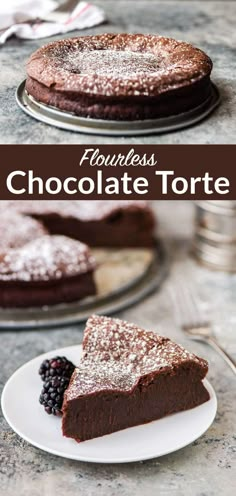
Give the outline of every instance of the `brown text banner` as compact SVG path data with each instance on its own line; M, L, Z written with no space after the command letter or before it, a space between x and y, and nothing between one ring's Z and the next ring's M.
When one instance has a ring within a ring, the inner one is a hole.
M0 163L1 167L0 186L0 200L11 199L119 199L176 199L216 199L220 200L231 199L236 199L236 145L83 145L0 145Z

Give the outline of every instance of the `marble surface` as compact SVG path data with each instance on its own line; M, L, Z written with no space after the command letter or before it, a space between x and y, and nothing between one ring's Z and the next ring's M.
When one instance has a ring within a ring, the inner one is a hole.
M236 82L235 78L236 64L236 33L235 29L236 11L236 1L208 1L128 0L93 0L105 9L108 20L107 24L86 31L86 34L108 32L132 32L157 33L191 42L206 51L212 57L214 64L213 79L220 89L223 104L207 120L192 128L160 136L123 138L111 138L70 133L36 122L27 116L18 108L14 97L15 89L25 76L25 64L27 59L32 52L48 40L30 41L19 41L12 39L4 46L0 47L0 63L1 67L0 76L0 143L92 143L130 143L134 144L143 143L235 143L236 114L232 112L236 104ZM84 34L81 30L78 34Z
M158 459L138 463L119 465L100 465L81 463L60 458L45 453L31 446L14 434L1 415L0 418L0 496L43 496L56 494L96 496L157 496L183 496L190 494L194 496L218 496L220 490L224 496L233 496L235 487L236 438L234 434L235 430L235 376L218 355L206 345L190 341L186 338L176 324L176 320L170 296L170 289L175 271L180 270L184 277L195 284L202 308L207 312L213 321L215 332L221 343L236 357L236 343L235 339L236 317L235 301L236 287L236 276L210 271L198 265L189 255L193 225L193 206L191 202L168 202L162 201L155 204L158 215L160 234L165 241L171 260L171 269L169 278L158 293L154 294L137 306L123 312L118 316L135 322L146 328L153 328L175 340L209 360L210 369L208 377L215 389L218 397L218 412L214 423L205 434L191 445L179 451ZM72 345L81 342L83 325L71 328L50 330L1 332L0 375L0 389L15 370L25 362L41 353L60 347Z

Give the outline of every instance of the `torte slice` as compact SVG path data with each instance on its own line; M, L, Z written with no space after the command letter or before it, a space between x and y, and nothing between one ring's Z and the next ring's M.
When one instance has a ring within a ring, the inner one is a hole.
M0 307L24 307L50 305L65 302L76 301L96 293L96 289L93 275L95 267L95 261L88 247L84 244L64 236L43 235L17 248L6 251L0 252Z
M127 322L102 316L93 316L88 319L85 331L83 343L83 354L79 366L75 369L68 388L65 393L63 405L63 419L62 423L63 435L74 439L79 442L105 435L123 429L155 420L168 415L195 407L209 400L209 394L202 382L208 370L207 362L186 350L166 337L160 336L153 332L147 331Z

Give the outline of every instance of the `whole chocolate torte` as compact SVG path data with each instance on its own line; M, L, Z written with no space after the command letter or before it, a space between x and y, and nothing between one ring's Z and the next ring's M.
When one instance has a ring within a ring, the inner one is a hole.
M135 325L116 319L99 316L93 316L87 322L83 342L83 354L79 365L73 373L69 386L64 395L62 427L64 436L72 438L79 442L114 432L125 428L152 421L168 415L195 407L209 400L209 394L202 381L207 373L208 366L206 361L189 352L169 339L158 335L153 332L143 330Z
M212 63L209 57L202 51L187 43L155 35L131 34L103 34L101 35L80 37L53 42L37 50L28 61L26 88L29 94L39 101L51 106L85 117L114 120L138 120L149 119L178 114L197 106L207 99L211 93L210 75L212 67Z

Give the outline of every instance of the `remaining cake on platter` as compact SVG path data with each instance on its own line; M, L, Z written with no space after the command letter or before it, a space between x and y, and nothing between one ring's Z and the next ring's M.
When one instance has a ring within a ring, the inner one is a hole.
M208 366L206 361L189 352L169 339L139 328L135 325L116 319L99 316L93 316L87 321L83 342L83 354L79 365L75 370L71 378L69 386L64 395L62 426L64 436L72 438L79 442L112 433L116 431L155 420L168 415L195 407L209 400L209 394L202 382L208 370Z
M128 121L150 119L179 114L195 107L204 102L211 94L210 74L212 69L212 63L209 57L202 51L187 43L155 35L133 34L110 34L105 34L67 39L53 42L37 50L28 61L27 70L26 90L36 100L50 106L84 117L99 119Z
M30 307L56 304L63 302L77 301L87 296L95 294L96 290L93 275L95 267L95 261L90 252L89 248L82 243L64 236L58 236L44 235L33 240L17 248L0 252L0 307Z
M18 212L25 216L29 216L40 221L51 234L60 234L74 238L91 246L108 247L145 247L152 246L154 241L154 233L155 221L153 212L146 201L138 200L108 200L56 201L52 200L32 201L14 201L0 202L0 215L6 211L11 212Z
M16 201L0 201L0 307L29 307L58 304L56 303L78 301L97 292L94 276L95 261L90 252L89 246L94 247L113 248L137 248L152 247L154 243L154 228L155 224L153 212L145 201Z

